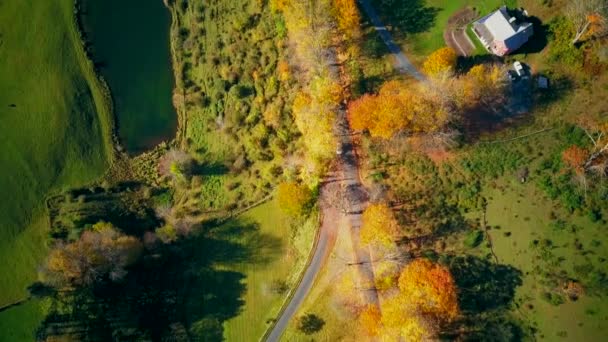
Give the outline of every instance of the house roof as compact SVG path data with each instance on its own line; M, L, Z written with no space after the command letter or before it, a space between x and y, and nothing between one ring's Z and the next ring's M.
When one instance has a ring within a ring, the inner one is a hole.
M507 12L505 5L498 10L493 13L485 20L484 24L491 33L495 40L503 41L516 34L517 30L510 21L511 17Z

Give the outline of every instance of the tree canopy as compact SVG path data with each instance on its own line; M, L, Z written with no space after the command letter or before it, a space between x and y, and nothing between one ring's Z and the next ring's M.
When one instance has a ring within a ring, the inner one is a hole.
M76 241L65 244L59 244L52 249L47 259L44 272L45 281L57 285L90 285L95 282L107 279L114 281L119 281L127 274L126 268L138 261L143 251L142 243L137 238L126 235L107 222L99 222L89 230L85 230Z

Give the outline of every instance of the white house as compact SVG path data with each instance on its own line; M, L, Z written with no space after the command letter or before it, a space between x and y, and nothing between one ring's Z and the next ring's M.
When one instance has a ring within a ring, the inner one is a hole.
M510 16L505 5L498 9L498 10L483 17L473 23L472 28L474 32L486 49L492 53L499 56L503 56L516 50L526 43L533 34L533 25L529 22L518 22L517 18Z

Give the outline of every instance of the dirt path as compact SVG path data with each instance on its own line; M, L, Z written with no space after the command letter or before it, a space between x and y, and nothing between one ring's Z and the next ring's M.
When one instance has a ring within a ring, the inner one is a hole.
M475 50L475 47L466 34L466 26L477 17L477 13L471 9L467 7L455 13L448 19L448 23L444 31L443 35L446 45L450 47L456 51L459 56L471 56Z

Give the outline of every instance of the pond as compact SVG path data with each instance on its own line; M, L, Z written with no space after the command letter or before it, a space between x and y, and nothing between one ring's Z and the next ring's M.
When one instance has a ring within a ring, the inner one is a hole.
M117 120L118 134L122 145L129 154L137 154L152 148L161 141L171 139L175 133L177 122L177 116L171 100L174 81L171 65L169 34L171 20L169 11L164 5L162 0L82 0L82 20L85 32L92 47L92 52L95 62L110 88L114 104L114 109Z

